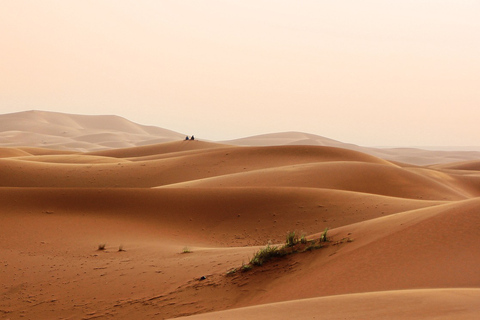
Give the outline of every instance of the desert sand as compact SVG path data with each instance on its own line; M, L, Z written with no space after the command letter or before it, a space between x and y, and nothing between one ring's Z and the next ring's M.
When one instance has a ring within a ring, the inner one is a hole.
M477 319L480 315L480 158L471 153L458 160L453 153L435 153L437 158L422 164L428 153L422 153L415 164L399 161L406 153L389 149L390 159L337 144L291 142L317 138L278 134L285 143L240 145L227 142L183 141L185 135L158 128L140 127L124 119L108 117L93 121L89 117L36 112L0 117L3 128L0 156L0 318L8 319L246 319ZM265 245L284 245L287 232L293 231L309 240L319 239L326 227L328 240L322 248L298 252L276 258L245 272L240 269ZM114 143L120 136L133 142ZM37 141L39 129L46 135ZM61 140L54 132L66 132Z
M133 148L131 151L124 150L124 156L131 152L132 157L139 157L146 154L157 156L151 149L151 145L177 141L185 138L186 134L158 127L142 125L114 115L108 115L96 116L32 110L28 111L6 114L0 114L0 147L23 147L34 148L41 148L32 152L36 154L44 149L67 152L86 152ZM480 146L471 146L468 151L462 150L447 151L443 150L414 148L380 148L366 147L344 142L313 134L289 131L266 134L218 142L219 145L244 146L328 146L357 151L390 161L422 166L474 161L480 160ZM182 151L170 149L166 146L162 146L158 153L169 151ZM147 146L147 149L134 149L140 146Z

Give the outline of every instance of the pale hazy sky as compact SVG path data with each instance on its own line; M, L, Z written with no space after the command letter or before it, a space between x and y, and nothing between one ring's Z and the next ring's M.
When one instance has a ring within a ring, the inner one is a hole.
M282 131L303 131L346 142L367 146L480 145L480 1L444 0L289 1L273 0L236 1L86 0L0 0L0 114L34 109L82 114L116 114L138 123L158 126L206 139L221 140Z

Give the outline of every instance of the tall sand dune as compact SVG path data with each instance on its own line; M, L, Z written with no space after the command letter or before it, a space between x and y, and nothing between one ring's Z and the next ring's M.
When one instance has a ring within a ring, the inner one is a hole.
M88 151L124 147L136 146L141 144L145 141L155 139L159 142L165 142L182 139L184 135L173 131L156 127L137 124L120 117L111 115L92 116L68 114L55 112L37 111L29 111L0 115L0 145L7 146L28 146L80 151Z

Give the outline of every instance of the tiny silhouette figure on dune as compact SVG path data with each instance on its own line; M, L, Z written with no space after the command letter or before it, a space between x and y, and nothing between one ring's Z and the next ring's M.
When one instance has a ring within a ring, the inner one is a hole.
M188 134L185 138L185 140L189 140Z
M195 140L194 136L192 135L190 139L191 140Z

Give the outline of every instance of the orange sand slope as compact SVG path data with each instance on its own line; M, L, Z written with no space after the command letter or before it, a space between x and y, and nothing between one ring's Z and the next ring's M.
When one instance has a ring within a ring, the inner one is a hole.
M439 319L476 319L480 312L480 307L477 303L480 298L480 289L431 289L429 290L412 290L380 292L344 295L283 302L210 313L178 319L189 319L193 320L210 319L229 319L233 320L240 319L283 319L290 315L298 319L356 319L360 320L367 319L426 319L430 318Z
M480 280L480 228L480 172L476 161L422 167L390 162L358 151L326 146L298 145L261 147L237 146L207 142L178 140L154 145L88 152L22 147L0 148L0 316L6 319L47 319L58 318L81 319L161 319L182 317L217 319L270 318L397 319L473 319L479 316ZM295 253L272 260L247 272L240 272L242 264L248 263L256 251L269 243L282 245L289 230L304 233L309 240L318 239L327 226L329 240L321 249ZM104 243L106 250L97 250Z

